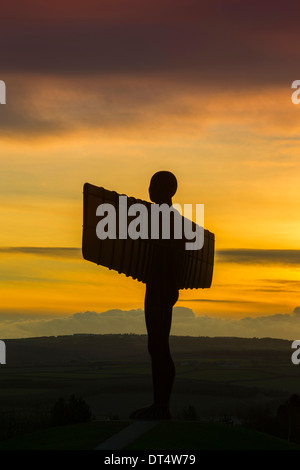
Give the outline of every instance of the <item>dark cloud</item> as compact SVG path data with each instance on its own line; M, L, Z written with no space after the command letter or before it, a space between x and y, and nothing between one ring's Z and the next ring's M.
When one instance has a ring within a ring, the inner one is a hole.
M48 77L40 75L36 76L9 75L6 80L7 96L7 103L0 116L1 138L19 135L23 137L37 137L45 135L60 135L64 133L80 129L89 131L94 130L106 132L112 130L117 131L119 135L121 129L127 133L130 127L134 128L135 134L139 126L152 129L154 120L159 119L162 126L165 122L168 128L170 121L170 115L176 118L195 113L193 106L185 101L182 88L177 86L171 86L166 78L158 80L154 77L146 77L134 78L114 76L79 77ZM206 120L207 112L202 115L202 120ZM1 77L5 80L5 73Z
M206 83L232 87L268 84L288 84L297 77L300 42L298 24L299 4L291 0L268 3L246 0L242 2L229 0L225 1L159 1L147 0L143 2L125 2L113 2L114 8L103 8L103 0L98 5L90 1L84 4L86 8L77 10L70 6L68 15L68 2L62 2L55 18L53 11L49 11L50 21L35 4L32 10L33 19L41 13L42 20L33 22L30 18L30 5L27 22L23 17L23 22L15 22L15 26L9 22L1 27L0 55L2 73L15 72L31 72L59 74L136 74L169 73L169 80L195 80L200 86ZM9 18L12 10L7 6L6 14ZM1 16L5 19L5 11Z
M289 285L296 286L294 287L300 286L300 280L288 279L262 279L261 282L266 282L281 286Z
M252 290L262 292L293 292L295 293L300 291L300 281L298 280L284 279L262 279L264 280L259 280L261 287L256 287L252 288Z
M262 249L228 249L224 250L216 250L216 258L217 262L236 263L240 264L244 263L249 264L276 264L291 265L300 264L300 250L282 250L278 249L274 250ZM0 247L0 253L13 254L24 254L57 258L70 258L79 259L81 256L81 248L77 247ZM280 279L278 280L272 280L273 283L282 284L298 285L299 281L284 280ZM237 301L221 299L219 300L205 299L190 299L194 301L209 302L235 302Z
M0 247L0 253L7 254L18 254L33 255L41 257L60 258L64 258L79 259L81 256L81 249L72 247Z
M300 264L300 250L292 250L270 249L230 249L226 250L217 250L217 259L223 262L243 264L272 264L295 265Z
M298 9L298 0L273 0L272 4L258 0L216 0L146 0L142 2L138 0L100 0L85 0L84 4L81 0L54 0L50 3L42 3L38 0L28 0L25 5L23 0L12 0L3 4L1 10L2 16L8 21L13 20L14 24L20 24L33 25L38 20L43 24L48 22L54 25L68 22L73 23L85 21L95 21L99 24L131 24L139 22L155 24L184 23L193 24L205 19L213 18L218 19L239 18L242 23L253 27L254 19L261 26L272 25L277 28L285 24L298 26L298 18L294 16Z
M215 303L239 303L237 304L244 303L251 303L251 301L247 300L240 300L222 299L205 299L201 298L201 299L194 298L192 299L183 299L180 301L185 302L196 302Z

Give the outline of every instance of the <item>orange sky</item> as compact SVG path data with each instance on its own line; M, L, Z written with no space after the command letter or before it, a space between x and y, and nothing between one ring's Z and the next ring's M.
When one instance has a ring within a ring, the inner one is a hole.
M174 202L205 205L205 226L216 235L216 260L212 288L204 291L182 291L178 305L191 308L196 315L206 315L213 318L239 318L291 313L299 304L300 266L299 243L300 233L299 158L298 153L300 108L291 102L291 84L296 78L295 59L299 51L289 49L289 39L299 34L293 19L283 14L279 28L277 23L285 4L276 1L272 17L255 2L245 2L244 10L234 1L226 1L233 22L232 29L221 15L222 2L204 2L202 11L191 0L189 9L177 0L169 16L170 1L145 3L145 8L132 8L141 2L128 2L125 16L111 7L113 2L100 2L103 8L94 11L87 5L85 17L80 19L80 2L73 3L71 13L67 2L54 3L47 13L39 11L39 3L29 1L27 14L21 19L17 14L19 48L10 28L4 31L7 37L1 79L6 81L8 104L0 106L1 195L0 204L1 309L0 320L19 315L70 315L77 312L143 308L144 285L86 262L80 256L82 218L82 186L87 182L145 199L150 178L156 170L167 169L176 173L179 185ZM50 39L53 22L65 25L66 35L59 28L52 48ZM78 51L66 41L72 34L79 47ZM256 36L252 34L250 16L257 26ZM13 20L11 12L6 5L8 22ZM215 34L210 42L211 29L208 24L213 25ZM32 40L34 30L41 43ZM26 22L31 25L31 37L26 28Z

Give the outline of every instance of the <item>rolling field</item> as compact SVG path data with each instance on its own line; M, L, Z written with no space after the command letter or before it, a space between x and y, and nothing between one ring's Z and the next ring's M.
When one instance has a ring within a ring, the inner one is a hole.
M60 397L68 397L72 394L82 397L88 404L95 420L112 419L127 420L132 410L152 402L152 387L151 368L146 347L146 339L138 336L120 338L110 334L110 338L95 335L91 338L73 337L36 339L20 340L20 352L8 348L8 363L0 368L0 415L7 420L14 419L23 422L22 433L28 423L49 415L49 410ZM275 340L251 340L212 338L183 338L172 338L176 375L173 391L171 408L174 419L186 419L186 410L191 406L198 419L220 421L229 418L237 422L257 410L268 407L275 412L279 405L292 394L300 392L300 368L290 363L290 342ZM86 360L78 355L79 346L81 351L86 350ZM11 343L16 349L18 339ZM119 348L120 360L116 360ZM37 362L32 355L34 349ZM14 360L9 363L10 355ZM55 347L59 349L59 354L55 351Z

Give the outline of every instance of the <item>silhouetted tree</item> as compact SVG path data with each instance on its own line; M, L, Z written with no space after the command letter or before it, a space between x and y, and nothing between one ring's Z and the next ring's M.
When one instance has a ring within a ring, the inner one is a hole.
M50 411L52 424L56 426L86 422L90 422L92 418L92 414L88 405L83 399L82 397L76 397L75 395L71 395L68 402L64 398L60 397L51 409Z
M277 422L278 432L281 437L286 438L290 441L300 442L300 398L298 394L294 394L289 397L287 401L279 406L277 412Z
M197 412L194 406L190 404L186 406L185 406L182 413L182 419L185 420L189 420L194 421L198 419Z

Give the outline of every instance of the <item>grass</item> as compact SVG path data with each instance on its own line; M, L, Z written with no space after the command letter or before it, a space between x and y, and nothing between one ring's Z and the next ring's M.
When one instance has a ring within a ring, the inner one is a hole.
M124 450L205 450L300 450L300 446L289 442L263 433L237 426L215 423L210 423L175 421L159 423L153 428L128 446ZM107 421L58 427L20 436L0 442L0 450L92 450L99 444L118 432L131 423L118 421Z
M126 447L126 450L229 450L300 450L300 446L272 436L252 430L237 426L215 423L187 422L164 422L159 424L138 439L133 443Z
M16 437L0 442L0 450L91 450L104 441L127 426L128 422L112 421L98 422L57 427L47 429L37 432Z

